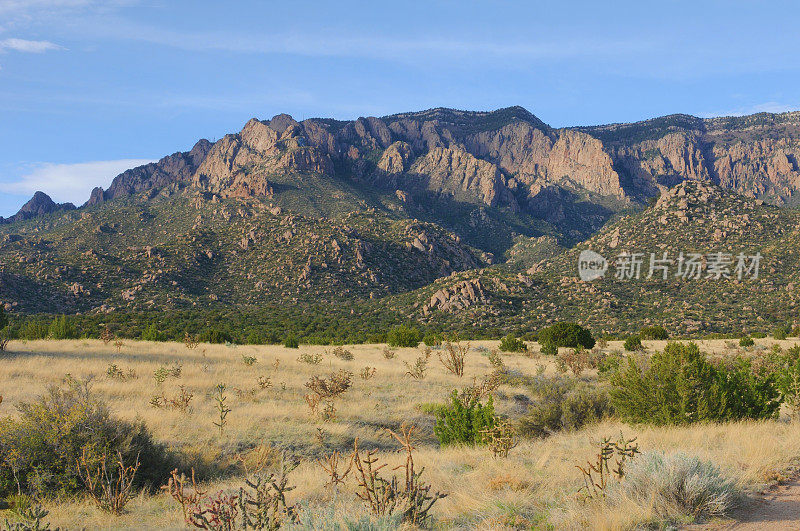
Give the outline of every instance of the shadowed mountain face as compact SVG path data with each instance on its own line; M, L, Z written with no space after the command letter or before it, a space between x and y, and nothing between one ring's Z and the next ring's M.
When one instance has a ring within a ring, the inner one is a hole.
M247 122L241 131L212 143L202 139L192 149L121 173L107 190L96 188L83 208L56 204L40 192L0 229L0 300L26 311L104 311L110 309L190 308L199 305L256 305L265 300L322 301L380 299L423 290L435 279L507 261L505 271L546 261L601 230L612 217L643 211L648 200L685 181L703 181L742 195L779 205L794 204L800 182L800 113L709 119L677 115L631 124L553 129L520 106L489 113L440 109L347 121L311 119L298 122L288 115ZM470 282L454 289L468 301L490 301L491 286ZM415 311L428 315L460 306L448 302L452 294L440 293L439 302L416 301Z

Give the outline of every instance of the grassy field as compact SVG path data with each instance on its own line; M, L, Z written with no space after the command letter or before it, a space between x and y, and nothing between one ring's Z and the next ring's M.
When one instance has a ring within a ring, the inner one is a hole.
M577 493L583 482L576 466L592 458L602 437L636 437L641 450L682 451L714 462L746 491L761 488L797 462L800 457L800 424L783 415L779 420L671 428L633 427L610 420L578 431L558 433L546 439L523 439L506 459L494 459L486 448L440 448L433 433L433 418L421 410L420 404L444 401L449 393L493 371L486 354L497 342L472 342L463 378L447 372L433 351L424 380L411 379L403 362L412 363L421 353L419 349L397 348L392 359L385 358L383 345L346 346L354 358L348 362L333 355L333 347L306 346L294 350L276 346L231 346L202 344L191 350L182 344L125 341L121 346L94 340L12 342L0 362L1 397L0 416L16 415L16 405L44 392L48 384L58 384L68 374L76 378L91 378L93 391L108 403L116 417L143 420L156 438L215 472L209 491L240 484L236 457L260 444L284 447L304 460L290 478L297 488L290 493L290 501L306 507L329 507L333 517L365 513L353 496L350 482L335 492L324 486L327 476L315 460L336 450L349 451L356 436L363 448L378 448L389 461L399 463L398 446L384 428L398 429L405 422L420 428L416 461L435 490L449 494L433 507L436 528L628 528L654 519L654 508L641 503L594 500L584 502ZM113 518L86 501L66 500L48 504L50 524L70 528L183 528L181 509L165 494L141 494L129 503L127 513ZM336 420L326 422L311 415L303 397L307 392L304 384L314 375L326 375L340 368L354 373L353 386L337 404ZM503 385L494 392L496 412L517 419L531 396L528 387ZM553 358L502 353L505 367L520 375L557 374ZM173 397L182 387L193 395L188 413L152 407L153 395ZM231 411L222 434L213 424L217 417L211 393L217 384L225 384ZM699 341L703 351L721 355L736 348L729 340ZM181 366L179 377L168 376L160 385L153 374L161 367ZM110 364L136 375L123 382L106 375ZM796 342L761 339L756 347L791 346ZM321 363L314 365L298 360L301 355L322 355ZM366 380L358 374L366 367L375 368L374 376ZM578 376L591 383L598 379L592 370ZM645 342L649 351L662 348L665 342ZM605 350L621 350L621 344L610 343Z

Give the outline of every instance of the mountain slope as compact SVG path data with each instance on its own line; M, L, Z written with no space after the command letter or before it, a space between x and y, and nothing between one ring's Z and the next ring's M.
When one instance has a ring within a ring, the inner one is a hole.
M268 302L335 304L340 301L368 301L428 322L474 323L485 328L532 327L532 323L560 318L578 319L612 331L657 318L677 329L723 329L783 319L796 307L794 292L784 287L798 280L788 267L797 248L796 211L755 203L753 198L787 206L793 203L800 180L796 160L800 152L800 113L712 119L675 115L633 124L553 129L520 106L488 112L439 109L346 121L311 119L298 122L288 115L247 122L242 130L212 143L201 139L192 149L119 174L107 191L96 187L85 206L58 205L39 193L13 221L0 225L0 301L26 313L235 307L244 311ZM613 230L644 253L703 245L740 246L732 252L760 252L773 264L770 277L716 291L707 282L654 284L574 283L577 253L588 245L605 254L617 248L605 245ZM727 296L740 298L755 314L725 320L718 311L731 308ZM662 194L657 206L646 208L649 199ZM671 185L685 195L678 199L668 190Z
M429 323L444 323L457 328L476 322L487 328L532 330L554 320L576 320L604 332L634 331L646 324L661 324L674 333L733 332L770 329L777 324L796 321L800 304L800 212L770 206L710 184L687 181L664 193L653 207L609 224L596 235L568 251L534 263L495 266L476 272L459 273L410 294L393 297L391 307ZM592 250L610 261L606 276L589 282L579 279L578 258L583 250ZM625 253L641 253L642 263L639 278L616 278L615 261ZM702 254L700 278L678 277L678 258L682 252L687 260L691 253ZM735 269L739 252L745 256L748 267L757 253L761 255L758 279L746 272L740 280ZM718 252L726 253L728 278L716 278L709 267ZM671 262L666 280L661 269L655 269L653 277L648 278L651 253L661 261L666 253ZM469 299L462 289L469 284L479 296Z

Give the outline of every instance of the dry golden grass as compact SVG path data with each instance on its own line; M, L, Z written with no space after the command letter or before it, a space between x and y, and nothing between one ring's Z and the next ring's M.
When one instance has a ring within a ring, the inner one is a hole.
M391 452L398 447L383 429L409 422L419 425L423 434L416 460L435 489L450 494L433 508L438 527L528 528L549 523L558 528L624 529L652 518L651 507L609 508L601 502L582 503L576 493L583 482L575 466L593 457L598 441L606 436L637 437L641 450L680 450L714 461L745 488L753 488L800 458L800 424L784 420L670 428L630 427L613 421L571 433L562 433L544 440L523 440L507 459L493 459L486 448L438 448L432 433L432 419L418 410L419 403L442 401L452 389L462 387L492 371L487 358L475 348L495 348L498 342L474 342L467 358L464 378L458 378L443 368L433 354L425 380L407 378L403 361L413 362L420 352L415 349L399 349L394 359L384 359L381 346L369 345L348 346L355 359L343 362L324 347L302 346L299 350L273 346L242 346L202 345L191 351L181 344L126 341L120 351L99 341L36 341L12 343L0 366L3 400L0 404L0 416L16 414L15 405L41 393L48 384L56 384L68 373L77 378L92 377L95 394L107 401L114 414L125 419L142 418L158 440L208 459L224 460L257 444L269 443L285 447L306 458L292 476L297 489L291 492L291 503L330 504L334 494L323 486L327 478L313 459L337 449L347 451L356 435L365 447L379 447L390 462L399 464L400 456ZM141 495L130 502L127 514L112 519L85 500L49 505L51 524L72 527L150 528L183 526L180 511L166 495ZM305 382L313 375L325 375L342 368L354 372L353 387L337 403L337 421L328 423L312 417L303 399ZM181 384L194 395L189 414L152 408L149 403L152 395L161 391L173 396ZM210 393L219 382L228 385L230 412L227 428L221 436L212 423L216 417ZM543 365L547 374L556 374L552 360L505 353L502 358L509 368L532 376ZM495 402L499 412L513 413L526 388L500 387ZM168 378L159 386L152 373L162 365L182 364L181 378ZM132 368L139 376L126 382L107 378L106 369L112 362L124 371ZM349 484L335 497L342 512L357 513ZM300 353L323 353L323 361L317 366L297 361ZM701 342L702 349L721 354L727 347L724 341ZM357 373L365 366L376 367L375 377L364 381ZM240 484L233 476L210 486L212 490ZM256 379L269 376L272 387L260 390ZM247 367L242 356L254 356L258 362ZM237 397L233 388L256 392ZM651 348L661 348L664 342L644 342ZM776 341L767 339L758 342L768 348ZM622 349L615 342L608 349ZM582 377L594 379L590 371ZM784 348L795 342L783 341Z

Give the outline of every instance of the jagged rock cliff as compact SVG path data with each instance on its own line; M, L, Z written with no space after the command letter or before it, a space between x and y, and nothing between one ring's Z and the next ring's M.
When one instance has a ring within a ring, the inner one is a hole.
M594 230L617 209L637 204L684 180L704 180L775 204L795 203L800 180L800 113L762 114L738 118L702 119L684 115L674 115L636 123L561 129L553 129L520 106L489 112L471 112L440 108L379 118L369 117L348 121L310 119L299 122L284 113L269 120L251 119L240 132L227 135L213 144L203 139L188 152L171 154L158 162L132 169L118 176L108 190L95 189L88 200L89 205L140 192L174 191L187 187L222 197L273 197L275 177L308 174L343 179L361 187L386 191L410 198L409 193L436 198L520 212L570 230L582 225ZM584 214L595 204L591 222Z

